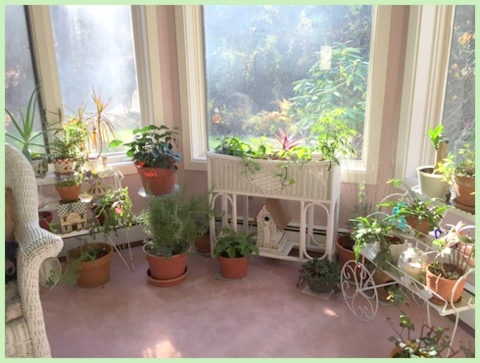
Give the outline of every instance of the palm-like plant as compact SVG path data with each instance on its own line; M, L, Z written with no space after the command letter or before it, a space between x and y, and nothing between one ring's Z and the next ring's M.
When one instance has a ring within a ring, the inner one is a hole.
M18 142L22 145L21 151L27 158L30 162L32 159L32 153L30 149L31 146L37 146L42 148L46 147L44 145L36 142L36 141L45 134L45 130L37 131L34 130L35 114L35 107L40 87L39 83L34 89L29 99L25 113L20 109L19 109L21 120L17 120L9 110L5 109L5 111L13 124L19 136L14 135L10 133L6 133L6 136Z

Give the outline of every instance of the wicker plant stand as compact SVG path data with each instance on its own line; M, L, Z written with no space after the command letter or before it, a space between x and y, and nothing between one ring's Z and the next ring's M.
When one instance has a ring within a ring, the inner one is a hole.
M335 252L334 238L337 232L340 191L340 167L334 164L330 166L328 162L312 161L299 166L293 163L288 164L288 177L296 181L290 185L282 185L281 180L277 175L284 171L286 162L277 160L255 160L259 167L259 171L252 173L245 173L245 165L242 158L208 152L207 157L209 190L213 190L211 197L213 203L221 206L222 216L221 227L217 226L213 217L210 224L211 248L212 252L220 228L228 226L236 230L239 219L238 210L241 205L243 209L243 221L250 221L249 211L249 197L273 198L292 201L299 203L300 209L299 242L280 240L277 249L271 246L263 248L258 244L261 256L298 261L306 261L312 258L309 251L313 250L332 260ZM325 241L319 242L314 236L314 226L320 213L326 220L326 232ZM298 248L298 256L290 253L293 247ZM244 229L249 230L248 223L243 223Z

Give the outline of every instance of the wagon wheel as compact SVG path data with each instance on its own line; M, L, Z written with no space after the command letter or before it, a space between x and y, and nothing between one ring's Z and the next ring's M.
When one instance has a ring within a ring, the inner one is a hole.
M378 295L373 276L361 262L349 261L343 266L341 274L341 286L344 299L348 307L354 314L356 316L363 321L367 321L374 318L378 309Z

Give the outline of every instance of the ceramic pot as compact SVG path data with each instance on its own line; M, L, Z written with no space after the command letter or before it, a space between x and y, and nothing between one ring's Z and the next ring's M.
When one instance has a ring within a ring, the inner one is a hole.
M205 234L205 235L197 237L194 243L196 251L201 254L210 255L211 251L210 240L210 236L209 234Z
M52 162L54 166L55 170L58 174L70 174L74 172L76 166L76 162L74 158L66 158L64 159L53 159Z
M35 175L36 178L44 178L46 175L48 171L48 159L45 157L41 157L43 158L31 160L31 164L33 168Z
M220 267L220 271L223 277L230 279L240 279L245 277L248 271L249 259L244 257L235 258L231 258L220 256L219 259Z
M162 195L170 193L173 191L175 183L175 168L163 169L165 168L159 168L139 167L137 164L137 171L141 178L142 184L144 188L146 194L151 195Z
M433 174L434 167L429 165L427 166L421 166L417 168L417 174L419 185L420 194L421 193L430 197L441 198L442 200L446 200L446 196L448 191L449 185L446 181L442 181L442 174Z

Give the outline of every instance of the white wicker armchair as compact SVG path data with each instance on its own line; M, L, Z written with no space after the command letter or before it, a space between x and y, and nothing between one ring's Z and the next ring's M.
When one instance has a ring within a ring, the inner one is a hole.
M51 357L50 346L46 334L45 326L39 291L39 273L41 264L45 259L57 256L63 247L63 240L58 236L39 227L37 186L33 170L29 162L20 151L8 144L5 144L5 165L6 187L12 189L13 203L13 214L15 222L15 239L18 243L17 258L17 282L22 312L22 316L6 323L5 330L5 357Z

